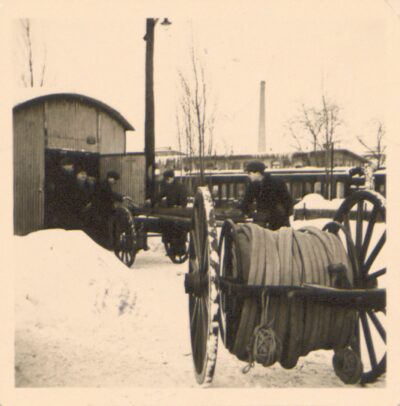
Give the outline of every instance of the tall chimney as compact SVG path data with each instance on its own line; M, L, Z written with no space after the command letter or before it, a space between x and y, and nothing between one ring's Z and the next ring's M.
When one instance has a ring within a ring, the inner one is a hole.
M260 84L260 100L259 121L259 127L258 148L258 153L262 153L266 152L266 144L265 123L265 81L261 81Z

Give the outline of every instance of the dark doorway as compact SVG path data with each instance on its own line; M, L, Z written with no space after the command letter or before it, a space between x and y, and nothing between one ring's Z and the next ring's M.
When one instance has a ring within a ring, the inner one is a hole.
M85 203L85 199L90 199L90 186L94 186L99 176L99 156L95 153L47 149L45 152L45 228L84 229L83 225L79 217L79 213ZM76 174L83 170L87 175L87 180L84 192L80 189L81 185ZM67 162L72 162L72 173L66 173L63 169L63 165Z

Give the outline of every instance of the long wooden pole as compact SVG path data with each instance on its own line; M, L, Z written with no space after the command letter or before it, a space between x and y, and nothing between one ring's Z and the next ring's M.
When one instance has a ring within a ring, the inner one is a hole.
M145 76L146 76L145 89L145 149L146 171L146 198L153 200L154 198L154 181L155 159L155 130L154 107L153 59L154 51L154 28L157 20L153 18L146 18L146 36L145 34L146 47Z

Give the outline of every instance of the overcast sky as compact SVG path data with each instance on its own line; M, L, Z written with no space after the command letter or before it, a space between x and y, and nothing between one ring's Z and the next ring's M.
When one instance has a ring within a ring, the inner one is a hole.
M166 30L160 24L156 25L154 60L155 71L156 143L158 147L177 146L175 115L177 92L177 70L187 69L191 43L204 62L217 107L215 135L220 151L232 147L235 153L255 152L257 147L260 80L266 81L266 127L268 151L277 152L289 151L293 143L285 128L286 121L295 115L300 105L318 106L323 92L340 106L344 123L340 130L341 146L362 151L354 136L363 135L372 144L377 120L385 121L387 91L394 83L387 70L391 57L388 44L391 25L399 23L398 2L393 0L331 1L316 0L302 1L225 1L205 2L203 8L184 8L182 2L172 2L170 7L149 9L144 2L122 1L114 8L109 1L70 2L69 6L58 8L43 0L17 1L14 6L9 5L8 14L10 18L31 17L37 61L46 46L46 88L33 91L40 94L61 91L82 93L99 99L120 111L136 130L130 137L129 149L142 149L144 136L145 30L145 17L169 17L173 24ZM15 102L30 98L31 94L19 89L20 49L18 22L12 24L13 82Z

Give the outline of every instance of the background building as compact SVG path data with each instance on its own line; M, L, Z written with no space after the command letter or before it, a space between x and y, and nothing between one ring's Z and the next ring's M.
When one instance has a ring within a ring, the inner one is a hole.
M305 167L309 166L318 167L325 167L326 159L326 151L318 151L316 152L298 152L291 154L258 154L220 155L208 156L204 157L204 166L205 170L243 170L248 162L256 159L264 162L267 168L275 169L279 168L300 167ZM172 168L178 170L183 169L184 172L196 171L200 169L199 157L187 157L183 154L180 154L175 151L175 155L156 154L156 159L160 169L167 168ZM344 167L362 166L369 163L368 159L346 149L334 150L333 157L333 167ZM332 155L329 155L329 168L331 165L331 161Z

